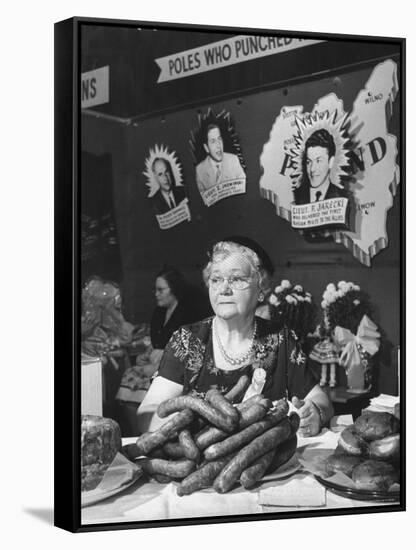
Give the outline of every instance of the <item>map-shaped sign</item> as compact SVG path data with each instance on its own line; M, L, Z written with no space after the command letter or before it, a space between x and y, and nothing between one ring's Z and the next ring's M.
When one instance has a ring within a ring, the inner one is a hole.
M275 205L277 214L289 222L296 229L325 228L326 235L331 235L335 241L346 246L361 263L370 267L372 258L388 245L386 225L387 212L392 206L400 177L396 137L388 133L388 122L398 90L397 67L393 61L388 60L375 67L363 90L358 93L351 113L345 113L342 100L334 92L319 99L310 113L306 113L301 105L283 107L273 125L268 143L264 146L260 161L264 171L260 183L261 195Z

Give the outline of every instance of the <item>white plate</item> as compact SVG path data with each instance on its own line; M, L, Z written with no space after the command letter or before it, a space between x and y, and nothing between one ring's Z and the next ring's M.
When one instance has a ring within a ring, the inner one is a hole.
M289 460L278 468L273 472L265 476L261 480L261 482L274 480L286 477L291 475L298 471L302 466L298 459L297 452Z
M139 468L133 464L131 465L113 467L124 477L124 481L116 483L112 486L110 485L103 490L98 487L94 490L82 492L81 495L81 507L88 506L108 498L124 490L129 487L139 479L143 474L142 468Z
M303 467L298 460L297 453L295 453L286 463L282 465L273 472L263 477L258 481L253 489L256 490L260 487L257 487L264 482L280 479L287 477L293 474L297 471ZM232 490L241 491L245 491L238 481ZM208 488L202 489L200 490L205 493L211 493L215 492L212 486Z

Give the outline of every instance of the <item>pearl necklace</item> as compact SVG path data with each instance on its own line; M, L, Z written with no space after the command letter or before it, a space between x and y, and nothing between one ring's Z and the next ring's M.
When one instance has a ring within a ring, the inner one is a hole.
M216 324L217 323L213 322L213 330L215 338L222 356L225 361L230 364L234 366L239 366L246 362L249 358L252 352L253 347L256 334L257 330L257 324L255 319L251 341L250 346L247 352L243 355L236 357L231 357L226 351L222 343L219 335L217 331Z

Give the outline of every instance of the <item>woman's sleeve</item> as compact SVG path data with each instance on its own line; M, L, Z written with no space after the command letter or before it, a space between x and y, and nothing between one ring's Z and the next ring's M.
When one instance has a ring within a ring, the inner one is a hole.
M287 341L283 337L283 332L278 333L281 342L277 350L274 367L271 378L264 390L265 396L275 400L286 396L291 400L293 396L303 399L316 384L318 380L309 366L307 356L301 351L298 341L297 343L289 333Z
M290 365L291 371L289 375L289 400L296 396L300 399L304 399L313 387L317 384L318 380L309 365L307 358L304 365Z
M163 354L158 371L158 375L178 384L184 385L185 368L187 351L187 342L190 336L184 328L182 328L174 332L167 345Z

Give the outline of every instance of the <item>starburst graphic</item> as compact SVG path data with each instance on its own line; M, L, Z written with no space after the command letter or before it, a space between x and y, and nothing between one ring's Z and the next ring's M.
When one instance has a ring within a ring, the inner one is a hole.
M171 166L174 179L174 185L179 187L183 186L182 169L181 165L178 160L175 153L171 151L167 147L163 145L156 145L149 150L149 154L145 161L145 171L142 172L147 179L146 184L149 190L148 198L152 197L159 189L159 185L152 169L152 165L156 158L161 158L167 161Z
M244 170L246 169L245 164L237 134L231 120L231 114L224 110L217 114L210 108L205 114L199 114L198 117L199 126L197 130L191 132L190 146L195 162L199 163L207 156L203 146L205 139L206 128L210 124L218 124L223 138L225 151L233 153L237 155Z
M325 129L332 135L336 148L334 161L330 176L331 182L339 188L343 189L342 179L349 175L349 150L350 140L347 129L348 125L348 113L339 118L336 109L331 115L328 110L322 113L317 112L300 117L296 115L297 134L294 135L295 144L291 151L292 164L294 168L292 175L294 188L300 187L304 176L303 169L303 161L305 153L305 142L316 130Z

